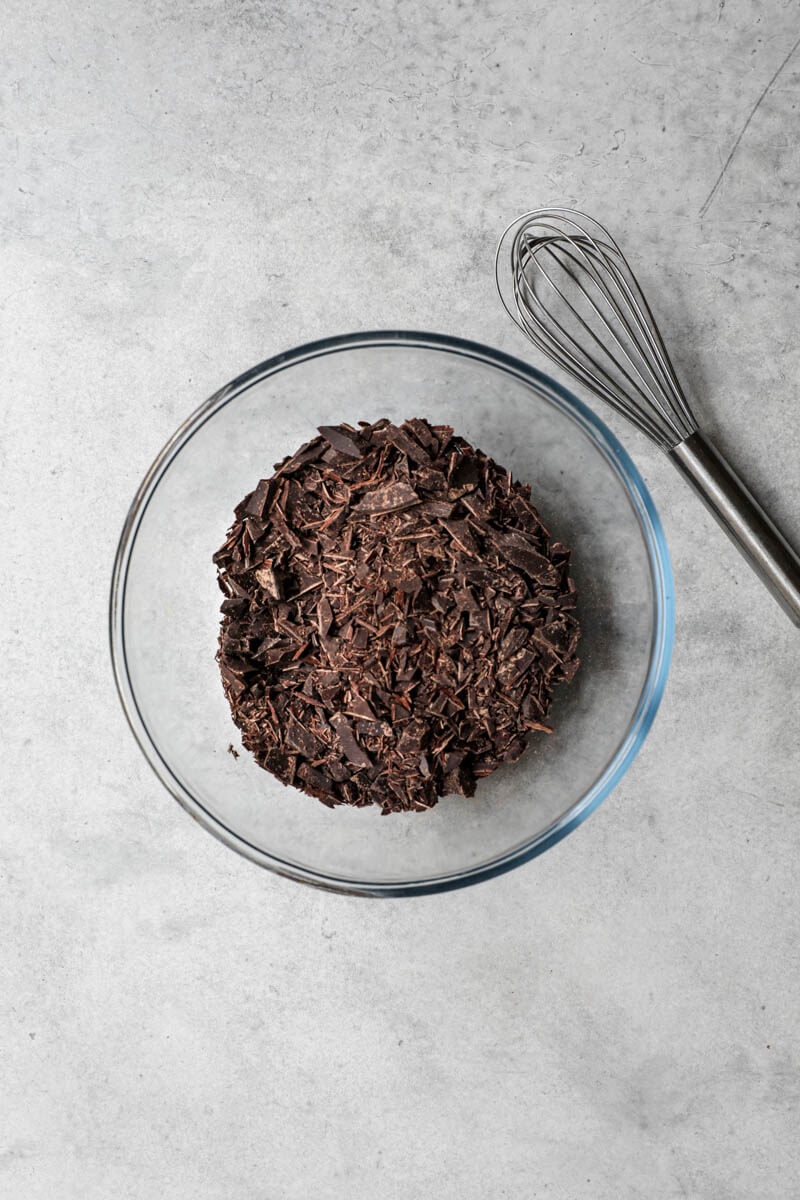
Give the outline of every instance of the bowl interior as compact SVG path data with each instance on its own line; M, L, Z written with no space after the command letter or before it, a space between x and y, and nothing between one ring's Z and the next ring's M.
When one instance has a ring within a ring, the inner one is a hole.
M314 882L353 890L423 888L433 881L470 879L550 838L597 797L627 752L652 691L655 665L664 641L659 555L641 494L600 424L584 420L579 406L547 381L504 368L499 357L476 356L445 345L374 341L301 356L251 374L211 399L171 442L139 495L118 558L115 662L124 702L143 749L170 790L216 833L257 860ZM398 422L415 415L446 424L532 485L532 499L553 534L573 549L573 573L579 593L582 665L573 684L557 690L552 716L554 734L535 734L523 759L480 782L476 798L448 797L429 813L381 816L378 810L327 809L316 800L277 782L243 751L222 691L215 657L220 597L211 556L224 539L235 505L279 460L314 435L317 425L385 417Z

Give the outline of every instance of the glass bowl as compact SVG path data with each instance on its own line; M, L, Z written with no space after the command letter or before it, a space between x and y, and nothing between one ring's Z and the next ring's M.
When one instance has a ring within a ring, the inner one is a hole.
M665 687L673 636L673 586L666 543L654 506L632 461L602 422L575 397L532 366L476 343L428 333L376 332L336 337L294 349L253 368L212 396L180 427L159 455L138 490L122 531L113 573L110 616L112 658L120 698L136 739L163 784L198 822L244 856L281 874L328 889L360 895L412 895L465 886L520 865L554 844L584 820L620 780L644 741ZM582 665L573 683L556 689L551 735L535 735L520 761L479 782L476 798L448 797L427 813L381 815L378 809L326 808L315 799L279 783L243 751L224 696L215 659L221 598L211 557L224 540L236 504L281 458L315 435L316 426L386 417L398 422L417 415L446 424L532 486L532 499L554 536L573 548L573 574L578 590Z

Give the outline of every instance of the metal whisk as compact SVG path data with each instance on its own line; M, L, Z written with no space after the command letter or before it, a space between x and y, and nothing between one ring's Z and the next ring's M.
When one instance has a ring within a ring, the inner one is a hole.
M513 321L540 350L664 449L796 625L800 625L800 559L720 453L698 429L644 295L618 245L603 226L581 212L557 208L528 212L508 226L499 243L496 259L496 279L499 296Z

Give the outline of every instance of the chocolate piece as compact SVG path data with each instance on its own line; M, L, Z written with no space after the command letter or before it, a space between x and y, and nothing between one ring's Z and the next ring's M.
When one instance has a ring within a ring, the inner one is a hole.
M314 736L294 719L290 719L287 726L286 735L287 742L307 758L312 760L318 757L322 747Z
M338 427L324 426L319 428L319 432L331 446L341 454L355 458L361 458L363 453L354 437L343 429Z
M266 510L273 491L273 486L271 480L262 479L259 483L254 491L246 501L244 511L257 519L262 519Z
M239 618L245 615L249 609L249 600L245 597L234 597L223 600L221 607L222 614L232 617Z
M419 496L409 484L402 481L383 486L367 492L353 510L356 515L378 515L404 509L419 502Z
M369 704L360 696L354 692L348 703L347 713L358 718L376 722L378 719Z
M457 546L470 555L477 555L477 546L473 538L466 520L457 521L455 520L443 520L442 523L454 540Z
M331 723L335 731L344 753L350 762L359 767L372 767L372 761L359 745L345 716L339 712L331 716Z
M306 784L305 790L321 799L326 803L330 804L327 795L333 791L333 786L330 777L315 769L307 763L302 763L297 770L297 774Z
M509 530L498 533L489 533L493 543L508 562L520 568L534 580L543 584L555 582L558 578L559 571L546 556L538 552L525 536L515 530Z
M418 442L435 457L438 453L438 442L431 428L426 421L418 418L413 418L403 423L403 428L415 437Z
M269 596L276 600L283 600L283 581L279 574L271 567L263 566L254 570L254 575L256 580L263 589L267 592Z
M390 443L403 453L405 453L411 461L419 465L428 465L430 461L430 456L407 432L389 423L375 434L373 439L376 444L383 444Z
M457 463L453 471L449 482L452 488L465 490L474 488L479 482L481 475L481 466L479 460L473 453L463 455Z
M261 766L330 806L377 804L383 812L426 811L443 795L473 796L477 781L521 756L532 733L548 733L552 687L575 676L579 631L567 548L552 539L530 502L530 489L445 427L414 419L398 427L387 421L321 427L320 435L285 460L235 510L236 520L215 559L223 598L218 657L224 689L244 744Z

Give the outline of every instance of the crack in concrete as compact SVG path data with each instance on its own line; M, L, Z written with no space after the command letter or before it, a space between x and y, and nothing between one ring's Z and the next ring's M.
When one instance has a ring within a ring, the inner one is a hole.
M743 125L725 162L712 188L698 213L701 218L705 215L713 202L714 198L746 132L757 111L782 72L800 45L800 37L798 37L760 94Z

